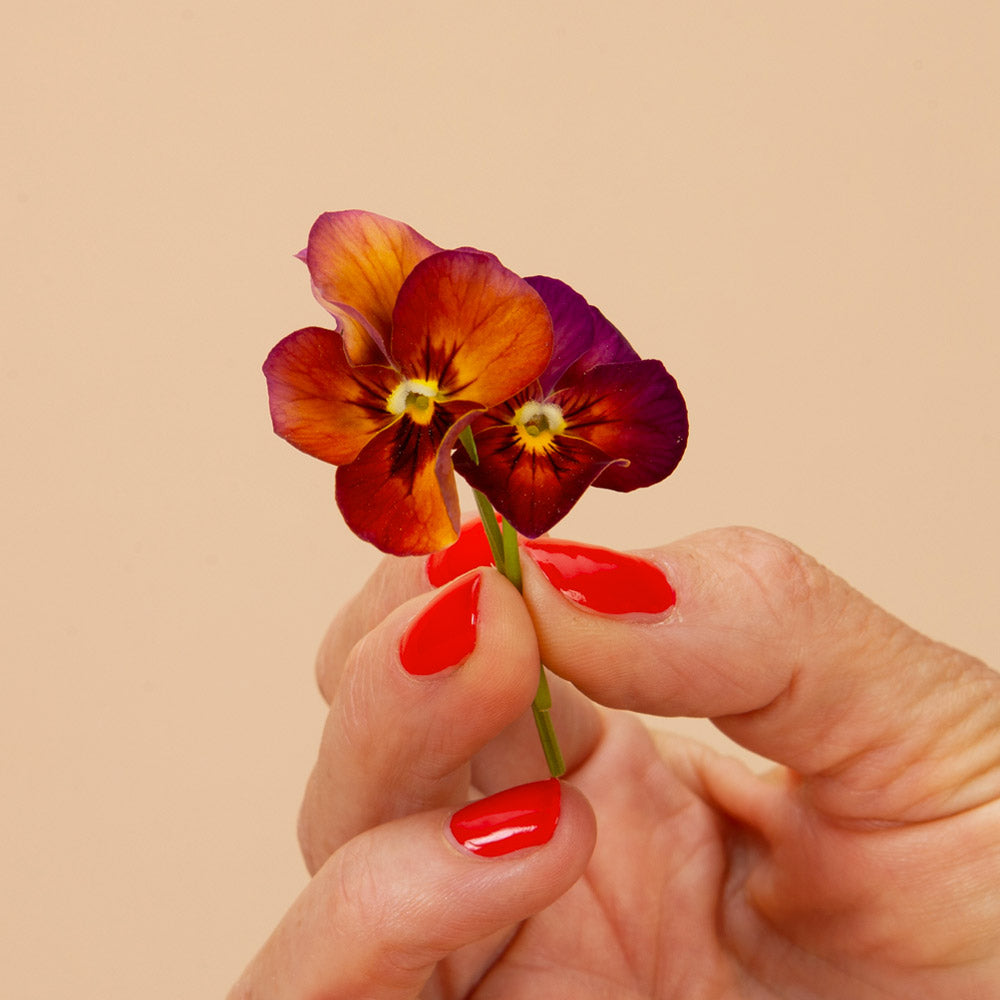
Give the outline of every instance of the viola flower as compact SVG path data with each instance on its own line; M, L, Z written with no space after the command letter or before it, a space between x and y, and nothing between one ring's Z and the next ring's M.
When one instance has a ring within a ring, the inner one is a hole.
M555 334L551 361L536 381L474 420L472 426L478 452L478 465L461 452L454 455L455 468L475 488L481 491L522 536L537 537L550 529L575 505L589 485L625 492L656 483L670 474L679 462L687 443L688 425L685 403L675 381L658 360L641 360L619 331L595 308L565 283L545 276L525 279L540 293L552 317Z
M336 319L336 331L312 326L292 333L273 348L264 364L274 430L297 448L337 466L336 500L351 530L386 552L402 555L436 551L456 540L460 514L450 454L459 434L475 415L503 401L537 378L551 358L552 320L538 293L491 255L473 250L441 250L406 225L370 213L353 211L323 214L312 228L307 247L299 256L307 263L316 297Z

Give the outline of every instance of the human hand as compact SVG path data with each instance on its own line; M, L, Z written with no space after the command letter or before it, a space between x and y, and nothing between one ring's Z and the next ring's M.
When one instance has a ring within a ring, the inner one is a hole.
M387 560L330 629L319 658L319 680L331 709L300 821L302 846L314 878L232 992L233 998L598 997L983 1000L1000 994L1000 678L978 660L933 642L891 617L788 543L753 530L724 528L640 554L676 588L676 605L653 614L609 614L579 605L588 594L614 598L621 610L650 592L629 586L629 560L598 549L583 554L599 571L585 577L563 542L526 546L524 599L496 572L480 570L473 652L459 666L417 677L400 665L400 637L436 612L422 560ZM457 845L448 820L474 789L486 796L539 777L542 764L530 716L538 654L565 682L553 684L553 717L569 767L556 830L546 842L543 822L532 846L493 858L477 857ZM689 741L650 730L620 708L661 715L705 715L739 743L780 763L766 777ZM425 645L412 658L434 666L434 651ZM623 570L599 569L605 556ZM466 577L447 592L472 589Z

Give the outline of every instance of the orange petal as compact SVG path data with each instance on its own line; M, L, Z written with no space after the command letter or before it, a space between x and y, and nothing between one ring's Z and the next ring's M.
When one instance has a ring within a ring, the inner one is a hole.
M378 363L385 359L394 305L403 282L417 263L440 249L406 224L364 211L351 210L322 214L312 226L304 258L309 269L315 296L338 320L338 330L343 336L347 355L353 364Z
M544 370L552 351L552 323L542 299L530 286L491 255L471 250L444 251L426 258L415 267L400 292L394 311L391 353L407 377L435 380L445 398L472 400L485 406L497 404L523 388Z
M346 522L355 533L384 552L397 555L425 554L443 549L456 540L460 523L460 509L450 455L458 434L477 411L467 405L438 406L434 422L422 426L405 417L373 439L353 462L338 469L336 479L336 499Z
M352 366L346 356L340 336L332 331L312 326L295 332L282 340L272 349L264 364L274 431L301 450L335 465L352 461L371 439L398 419L386 410L385 401L398 383L400 375L391 369L376 365Z

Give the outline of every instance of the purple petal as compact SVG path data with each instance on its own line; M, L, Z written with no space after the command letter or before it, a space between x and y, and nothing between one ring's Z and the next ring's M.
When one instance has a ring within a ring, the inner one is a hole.
M547 276L534 276L525 279L542 297L552 317L554 330L553 355L541 381L546 394L561 383L571 382L584 372L600 364L638 360L638 356L621 333L594 307L566 283Z

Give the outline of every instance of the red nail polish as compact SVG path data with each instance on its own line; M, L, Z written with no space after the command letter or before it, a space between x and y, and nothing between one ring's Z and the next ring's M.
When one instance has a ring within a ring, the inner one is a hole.
M426 564L428 579L433 586L439 587L477 567L493 565L493 558L481 519L465 522L462 527L458 538L450 547L430 555Z
M559 819L561 802L561 786L556 778L545 780L515 787L469 804L454 814L450 822L450 831L459 845L475 855L483 857L498 857L526 848L547 843L552 837Z
M400 640L400 659L403 666L409 673L417 675L432 674L461 663L475 648L478 617L478 599L480 578L477 574L439 593L409 626Z
M606 549L576 543L544 539L529 541L524 548L552 584L571 600L591 610L611 614L644 613L663 613L675 604L676 594L661 570L653 564L633 556Z

